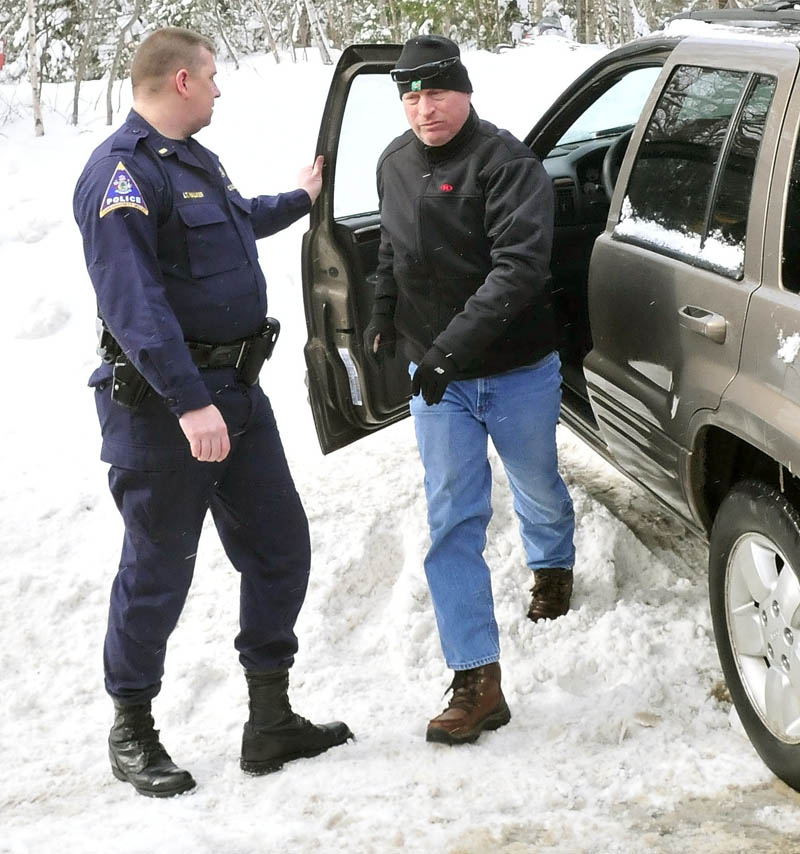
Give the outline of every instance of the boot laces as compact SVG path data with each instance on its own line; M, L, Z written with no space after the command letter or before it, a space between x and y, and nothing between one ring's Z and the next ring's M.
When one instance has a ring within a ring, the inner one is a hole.
M160 741L159 735L160 731L155 729L153 719L148 716L147 718L135 720L130 726L131 740L136 742L139 746L142 752L148 758L148 764L154 760L163 759L169 760L170 758Z
M472 711L478 703L479 695L480 680L474 674L469 671L456 671L453 680L447 691L452 691L452 695L448 707L462 710L468 712Z

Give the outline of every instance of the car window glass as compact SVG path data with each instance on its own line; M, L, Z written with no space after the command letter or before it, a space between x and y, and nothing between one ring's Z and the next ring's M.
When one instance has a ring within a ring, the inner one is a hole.
M728 246L736 248L739 270L743 264L746 226L756 161L769 109L775 89L776 81L773 77L758 76L755 80L743 108L741 118L734 131L729 152L725 160L709 226L709 236Z
M634 164L615 237L632 239L737 278L742 274L747 213L756 158L775 84L774 78L736 71L683 66L676 68L654 110ZM735 128L729 125L742 108ZM653 192L654 187L669 188L669 192Z
M558 141L556 147L566 144L598 138L623 128L635 125L645 102L661 70L661 66L634 69L619 80L599 97L567 130Z
M796 138L793 165L788 190L785 213L783 240L782 263L782 283L785 288L794 292L800 292L800 146Z
M351 84L343 117L337 153L333 200L334 218L378 211L378 198L376 186L376 167L379 156L391 140L408 129L404 111L395 85L387 74L360 74L355 77Z

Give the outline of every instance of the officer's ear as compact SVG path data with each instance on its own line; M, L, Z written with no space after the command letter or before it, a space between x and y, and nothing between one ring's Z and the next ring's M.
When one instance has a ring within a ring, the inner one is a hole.
M189 71L185 67L176 72L174 79L176 90L181 97L188 97L188 85Z

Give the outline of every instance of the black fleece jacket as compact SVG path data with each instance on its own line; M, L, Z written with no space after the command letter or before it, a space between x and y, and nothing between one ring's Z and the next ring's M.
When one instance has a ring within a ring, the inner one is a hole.
M487 376L536 362L555 348L555 333L549 281L549 266L553 226L553 186L539 159L513 135L480 119L472 109L465 124L453 140L440 147L426 147L410 130L393 141L381 155L377 169L378 190L381 201L382 228L374 314L392 317L408 357L418 363L433 344L452 357L462 379Z

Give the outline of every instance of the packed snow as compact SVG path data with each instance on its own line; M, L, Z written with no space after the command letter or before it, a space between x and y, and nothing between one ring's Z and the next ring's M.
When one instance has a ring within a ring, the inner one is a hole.
M525 618L530 586L507 484L495 455L494 514L487 547L501 632L503 685L513 716L509 725L459 749L424 742L426 721L443 709L450 675L443 664L422 565L427 539L422 473L409 420L324 458L318 448L304 386L300 245L304 222L260 244L273 314L282 320L283 336L261 379L274 404L296 481L310 519L314 555L310 591L297 628L301 646L291 677L295 710L317 721L346 719L357 741L258 779L242 774L237 762L247 692L232 642L237 630L237 581L209 520L201 545L194 586L169 649L164 687L153 708L167 748L199 781L194 792L172 800L145 799L111 776L105 752L112 705L103 690L101 654L109 589L117 563L123 528L107 490L88 375L94 366L94 302L71 209L72 187L90 151L106 136L103 83L83 87L80 126L70 128L71 86L45 86L45 137L35 140L27 89L0 81L1 269L5 307L0 316L0 368L5 395L0 522L0 686L4 703L0 724L0 853L5 854L142 854L446 852L452 854L547 852L790 852L800 848L800 797L773 778L733 721L713 641L707 601L705 546L564 428L559 433L562 468L577 509L576 589L570 614L538 626ZM331 70L312 56L296 65L256 56L236 70L221 58L215 121L199 138L216 151L245 195L293 188L297 169L312 160ZM522 136L561 89L602 52L556 39L499 55L466 52L478 113ZM126 83L117 96L119 124L131 101Z
M800 333L794 333L788 336L784 336L784 331L780 329L778 337L779 348L777 354L780 359L787 364L793 364L800 352Z

